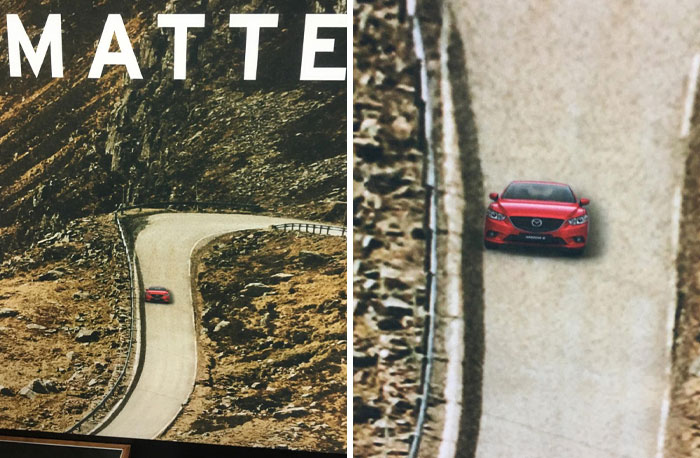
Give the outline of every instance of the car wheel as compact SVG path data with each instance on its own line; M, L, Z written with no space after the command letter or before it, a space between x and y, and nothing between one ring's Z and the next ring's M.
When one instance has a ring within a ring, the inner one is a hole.
M486 249L496 249L500 246L497 244L492 242L486 241L484 241L484 245Z

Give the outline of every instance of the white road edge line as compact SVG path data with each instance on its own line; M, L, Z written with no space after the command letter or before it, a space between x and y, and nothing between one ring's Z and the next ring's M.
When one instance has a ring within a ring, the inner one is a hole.
M670 406L672 363L673 331L675 323L675 313L677 305L677 273L675 263L678 251L680 227L680 217L682 206L682 193L681 186L676 186L674 193L672 204L671 247L671 251L673 254L673 261L670 267L671 275L670 281L671 285L671 295L667 312L666 335L667 333L666 350L666 361L665 374L667 382L661 407L661 418L659 428L657 435L657 448L655 458L663 458L665 450L666 432ZM694 62L697 61L700 65L700 54L695 56ZM694 64L696 79L698 66Z
M680 138L685 138L689 135L691 118L694 111L694 103L697 91L698 75L700 68L700 54L695 54L691 64L691 69L688 78L688 84L686 90L686 97L684 107L684 113L681 126Z
M462 317L462 248L461 250L463 211L464 204L459 162L460 156L453 113L452 94L449 80L448 53L449 34L451 25L448 5L444 2L442 16L443 20L440 36L440 88L443 117L443 151L442 172L444 176L444 208L451 210L447 219L447 247L444 267L445 279L444 297L448 323L446 331L447 366L444 392L445 404L444 422L438 458L451 458L456 456L462 410L462 393L464 346L464 325Z

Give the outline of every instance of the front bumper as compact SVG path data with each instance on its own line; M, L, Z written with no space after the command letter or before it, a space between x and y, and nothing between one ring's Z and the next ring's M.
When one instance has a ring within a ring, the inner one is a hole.
M485 221L484 230L484 241L494 245L527 245L560 247L570 249L575 249L579 250L584 248L588 239L588 222L580 225L571 225L566 222L556 230L545 232L529 232L515 227L508 218L502 221L497 221L487 217Z

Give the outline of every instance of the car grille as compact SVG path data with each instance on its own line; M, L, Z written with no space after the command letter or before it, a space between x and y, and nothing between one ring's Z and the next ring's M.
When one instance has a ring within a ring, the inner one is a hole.
M553 237L550 235L545 235L542 240L535 240L528 238L526 234L522 234L518 235L513 235L507 236L504 240L508 242L519 243L533 244L550 245L564 245L565 241L558 237Z
M547 232L556 230L564 223L564 219L544 218L532 217L528 216L524 217L520 217L510 217L510 221L516 228L528 231L529 232ZM537 220L541 221L541 225L537 225ZM533 226L533 220L535 220L535 224Z

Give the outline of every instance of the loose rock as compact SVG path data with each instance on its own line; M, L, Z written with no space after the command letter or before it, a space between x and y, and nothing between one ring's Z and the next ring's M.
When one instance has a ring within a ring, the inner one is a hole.
M99 340L100 335L99 331L95 330L85 329L81 329L81 330L76 337L75 340L79 342L94 342Z
M50 270L45 273L38 276L37 279L39 281L49 281L56 280L63 277L64 273L58 270Z
M19 313L18 311L8 308L0 308L0 318L14 317L18 315Z
M293 417L296 418L304 416L309 414L307 409L303 407L289 407L276 411L273 415L274 418L281 419Z
M245 286L243 290L241 290L241 294L246 297L257 297L261 296L266 293L273 291L274 289L271 287L262 283L250 283Z
M5 386L0 385L0 395L7 396L14 396L14 391L11 389Z

